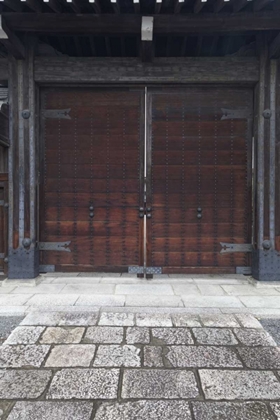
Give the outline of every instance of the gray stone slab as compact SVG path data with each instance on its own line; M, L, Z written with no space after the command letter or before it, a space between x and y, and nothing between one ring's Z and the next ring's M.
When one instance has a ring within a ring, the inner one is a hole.
M10 334L20 323L24 318L24 316L0 316L0 343L1 343L7 339Z
M8 400L13 399L32 399L40 397L45 390L49 381L51 377L51 371L43 370L0 370L0 399Z
M198 315L184 314L173 314L172 316L173 322L176 327L200 327L201 325L200 317Z
M91 312L74 312L76 313L71 312L63 313L59 322L60 327L61 326L92 326L97 324L98 315L98 311L91 310Z
M20 345L12 346L8 345L4 345L0 347L0 368L8 368L31 367L37 367L37 368L41 366L51 346L43 345Z
M186 328L152 328L151 333L155 344L188 344L186 345L194 344L194 341L191 334L190 330Z
M272 337L279 347L280 345L280 320L278 319L261 319L260 322L262 326Z
M97 350L97 353L93 365L103 367L140 367L141 363L140 354L140 349L132 345L122 345L124 346L116 345L100 345Z
M197 286L201 294L207 296L219 296L226 295L225 291L223 289L220 285L207 284L203 284L199 283L201 284L197 284Z
M126 340L127 344L149 344L150 340L150 333L148 328L146 327L128 327L126 331Z
M103 312L101 315L99 322L99 325L108 326L134 326L135 322L134 320L136 316L132 313L128 313L122 312L123 313L111 312Z
M280 349L273 347L257 347L253 348L249 347L238 347L238 351L242 360L248 368L257 369L280 369Z
M96 346L89 344L76 344L72 345L59 345L52 348L51 352L45 364L46 367L89 367L95 353Z
M88 306L86 305L95 306L124 306L125 302L125 296L123 295L114 295L88 294L89 295L84 294L86 295L81 295L75 304L77 306Z
M80 343L85 330L85 328L81 327L48 327L44 333L40 341L40 343L45 344L63 344Z
M78 399L88 400L89 399L117 399L117 394L119 377L120 373L120 369L104 369L100 368L98 369L64 369L56 373L52 380L47 396L47 399L59 399L63 400Z
M196 284L178 284L174 283L173 286L173 288L175 295L201 295L201 293L199 289Z
M244 307L240 301L237 297L227 296L204 296L186 295L182 295L183 302L186 307L201 308L233 308Z
M15 294L55 294L60 293L64 286L63 284L40 284L33 287L21 286L16 287L13 291L12 293Z
M144 367L164 367L162 356L162 348L159 346L145 346L144 349Z
M234 345L238 344L238 343L231 330L226 328L222 329L214 328L193 328L192 330L198 344L207 345Z
M45 328L45 327L40 326L34 327L36 326L20 326L13 330L13 331L4 343L5 345L7 344L11 345L26 344L35 344L38 340Z
M271 403L270 405L273 411L277 418L277 420L279 420L280 418L280 403L278 402L276 403Z
M7 420L75 420L90 420L93 407L93 403L81 402L46 402L37 401L35 402L17 402L9 415Z
M5 306L18 306L25 305L32 297L33 295L31 290L30 293L30 294L23 295L7 294L0 295L0 307Z
M249 308L276 308L280 309L280 295L276 296L240 296L239 298L244 305Z
M176 368L220 368L242 368L243 366L233 349L227 347L201 346L171 346L167 348L168 351L165 357L171 365Z
M8 294L14 290L16 286L15 285L11 285L1 286L0 284L0 294Z
M126 307L132 306L133 307L138 307L136 306L143 307L147 306L152 307L172 307L170 308L179 307L184 307L182 299L178 296L174 296L170 295L169 296L159 295L127 295L126 298L125 303Z
M247 284L249 285L224 285L222 286L228 295L241 296L246 296L267 295L274 295L279 296L279 295L276 289L270 288L264 289L266 288L260 289L258 289L252 285Z
M253 329L245 329L241 328L243 329L234 329L234 332L238 339L243 345L250 346L276 346L275 342L272 338L267 332L263 330Z
M152 285L154 284L149 285L143 284L127 284L123 285L116 285L116 294L125 295L148 295L146 296L153 295L174 295L173 289L172 288L170 284L160 284Z
M253 315L249 314L236 314L235 316L242 327L247 328L251 328L262 329L262 326L258 320Z
M191 415L188 402L182 401L151 401L143 400L141 401L136 401L122 404L116 403L114 404L104 403L98 409L94 420L167 420L191 420Z
M259 402L246 402L242 403L220 402L210 403L212 402L193 402L192 404L194 415L194 420L227 420L231 419L236 420L272 420L274 419L272 415L268 410L267 406L263 403Z
M194 374L188 371L155 370L152 369L148 370L145 369L141 370L129 369L124 371L122 390L122 398L153 399L196 398L199 394Z
M171 317L169 314L147 313L139 313L137 314L136 315L136 325L142 327L172 327L172 322Z
M49 311L45 312L33 311L29 313L28 313L21 323L21 325L34 325L53 326L58 325L58 324L62 317L62 314L58 312L51 312Z
M61 294L37 294L32 296L28 301L28 305L35 308L37 307L41 307L45 305L47 306L48 305L52 307L57 306L70 306L75 304L75 303L78 299L79 295L77 294L68 294L65 293ZM16 297L21 296L19 295L12 295Z
M202 387L206 399L219 400L233 400L237 399L244 400L258 399L263 400L274 400L279 398L280 392L280 384L274 374L268 371L230 371L212 370L199 370Z
M115 291L115 285L105 284L98 284L94 283L90 284L86 283L82 284L82 278L79 280L81 280L79 284L66 284L63 290L63 294L67 294L86 295L92 294L95 295L113 295Z
M205 327L212 327L231 328L233 327L238 328L239 324L234 316L235 315L204 315L202 314L200 318L202 322Z
M84 341L86 342L109 344L118 343L122 343L124 338L124 328L122 327L106 327L99 326L95 327L89 327L87 330Z

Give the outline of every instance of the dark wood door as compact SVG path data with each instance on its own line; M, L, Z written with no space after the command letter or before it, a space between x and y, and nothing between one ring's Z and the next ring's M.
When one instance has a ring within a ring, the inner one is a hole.
M220 254L221 248L220 242L239 244L251 243L251 139L253 95L251 89L203 87L174 90L155 90L149 92L148 99L149 130L148 135L147 200L147 208L151 208L150 216L147 220L147 266L163 267L163 272L234 273L236 268L250 265L248 253L232 253Z
M139 218L139 207L143 202L143 165L144 90L73 88L56 88L43 90L41 99L42 119L42 165L40 210L40 242L55 243L71 241L69 248L72 252L58 251L41 251L41 265L54 265L56 271L127 271L129 265L143 265L143 220Z

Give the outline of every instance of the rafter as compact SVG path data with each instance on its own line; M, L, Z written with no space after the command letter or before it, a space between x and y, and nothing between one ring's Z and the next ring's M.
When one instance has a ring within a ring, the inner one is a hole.
M119 1L117 0L110 0L111 5L115 13L119 14L120 12L120 8Z
M6 23L4 19L3 21L1 16L0 14L0 41L14 57L18 59L24 59L25 57L25 48L23 44L19 38L10 29Z
M89 4L91 5L95 12L95 13L100 14L101 12L101 8L99 0L89 0Z
M269 48L269 52L270 58L278 58L280 55L280 33L278 33L278 34L274 39L271 44Z
M0 4L4 4L12 10L17 12L21 12L23 8L22 4L16 0L5 0L5 3L4 0L0 0Z
M140 12L140 0L133 0L134 9L135 13L139 14Z
M58 0L43 0L43 2L49 6L53 11L57 13L61 13L62 11L62 7Z
M199 13L204 6L207 2L207 0L196 0L194 6L194 13Z
M81 10L80 5L78 0L66 0L67 5L69 5L75 13L81 13Z
M21 2L26 4L30 9L38 13L41 13L42 11L42 3L41 3L36 0L20 0Z
M254 5L254 11L259 11L263 9L265 7L273 2L275 0L255 0Z
M162 4L162 0L155 0L155 14L159 14L161 12Z
M214 4L214 12L216 12L216 13L221 11L226 4L226 3L230 1L231 0L216 0Z
M181 10L185 3L185 0L175 0L174 12L175 14L180 13Z
M254 1L252 0L235 0L233 3L233 8L234 12L239 12L241 10L246 7L249 2Z

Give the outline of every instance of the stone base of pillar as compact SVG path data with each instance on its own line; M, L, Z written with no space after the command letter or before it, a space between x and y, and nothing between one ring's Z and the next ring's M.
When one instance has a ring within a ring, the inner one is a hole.
M8 279L31 279L36 278L39 274L39 250L36 248L24 249L26 248L20 248L16 249L9 250L8 269Z
M273 250L253 250L252 257L252 276L256 279L260 281L280 281L280 252Z

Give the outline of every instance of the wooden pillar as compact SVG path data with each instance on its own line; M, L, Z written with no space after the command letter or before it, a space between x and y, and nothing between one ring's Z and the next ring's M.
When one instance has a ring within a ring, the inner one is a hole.
M37 166L36 133L35 98L34 67L34 47L35 41L31 38L26 38L26 57L23 61L9 56L9 92L10 114L10 140L11 144L9 154L9 239L8 277L12 279L21 278L35 278L39 272L39 255L37 243L37 223L36 219L37 211L36 201L37 179Z
M279 173L279 137L277 138L277 129L279 131L279 110L277 110L277 103L279 79L278 62L275 60L270 60L268 53L268 44L264 35L259 39L260 53L260 80L256 90L257 105L255 109L256 113L255 126L256 164L255 215L255 233L252 263L252 273L255 278L262 281L280 281L279 225L279 215L280 211L279 204L279 182L276 178Z

